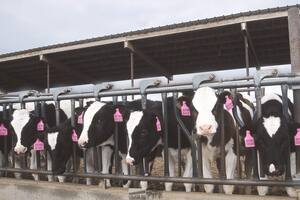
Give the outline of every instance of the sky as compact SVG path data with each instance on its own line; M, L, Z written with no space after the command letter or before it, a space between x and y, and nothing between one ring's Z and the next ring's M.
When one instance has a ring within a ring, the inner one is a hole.
M214 0L121 0L29 0L0 0L0 54L23 50L60 43L68 42L124 32L159 26L224 15L233 14L240 12L297 4L300 0Z

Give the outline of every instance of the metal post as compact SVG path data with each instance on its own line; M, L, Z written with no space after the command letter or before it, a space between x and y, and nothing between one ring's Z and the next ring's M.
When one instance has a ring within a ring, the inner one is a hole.
M177 129L178 139L177 137L178 141L178 175L180 178L181 174L181 170L182 172L181 167L181 163L182 165L181 160L182 162L181 158L182 160L181 155L181 129L179 125L177 125Z
M163 118L164 136L164 142L163 140L164 146L164 174L165 176L169 176L169 163L168 140L168 118L167 101L167 93L162 93L162 108Z
M115 174L119 174L120 169L119 154L119 130L118 123L115 123L115 130L114 134L115 150ZM115 96L114 95L113 100L114 105L116 105L118 100L118 98L119 97Z
M47 93L50 93L50 66L48 62L47 65Z
M36 151L36 157L37 161L36 159L37 163L37 169L39 170L41 166L40 151ZM40 116L40 112L38 102L34 102L35 111L35 115L39 117ZM38 132L35 134L39 134ZM38 178L39 180L39 175Z
M75 143L74 142L72 146L73 150L73 156L72 154L73 158L72 156L73 166L74 172L76 175L77 171L77 151L76 153L77 144ZM75 118L75 99L72 99L71 102L71 125L75 130L76 125Z
M291 68L292 72L296 74L300 74L300 25L299 10L297 7L293 7L288 10L288 16L289 36L290 52L291 64ZM295 122L300 123L300 90L296 88L293 92L294 104L294 108ZM296 172L299 173L300 171L300 148L296 146Z
M8 137L13 137L10 135L6 135L8 136L4 136L4 167L8 167L8 144L7 146L8 142ZM8 117L7 112L7 105L5 104L1 105L3 106L3 122L9 121L7 115ZM5 176L7 176L7 173L5 173ZM6 126L6 123L3 124ZM6 127L7 129L9 128L7 127Z
M290 118L288 112L288 95L287 97L288 90L288 86L286 85L281 85L282 95L283 114L283 115L288 123L290 120ZM291 167L290 156L287 156L286 161L286 167L285 180L292 180L291 171ZM290 150L291 150L290 146L290 142L288 142L288 155L290 155ZM289 133L286 134L288 141L292 141L291 140Z

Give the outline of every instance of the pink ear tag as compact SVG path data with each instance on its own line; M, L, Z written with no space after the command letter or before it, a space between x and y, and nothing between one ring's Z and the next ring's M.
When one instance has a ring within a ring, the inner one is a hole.
M77 123L78 124L83 124L83 112L78 116Z
M300 128L297 128L297 132L294 138L295 147L296 146L300 146Z
M187 106L185 101L184 100L182 104L183 104L181 107L181 115L184 116L191 116L191 113L189 107Z
M161 125L160 121L158 117L156 117L156 129L157 131L161 131Z
M34 150L39 151L45 150L44 149L44 143L42 142L38 139L37 139L33 146L34 148Z
M245 147L248 148L255 147L255 142L253 137L252 136L250 131L248 129L246 132L246 137L244 139L245 143Z
M7 128L2 124L0 126L0 136L7 136L8 134Z
M78 137L76 132L75 129L73 129L72 134L72 141L74 142L78 142Z
M226 98L225 107L228 111L232 110L233 109L233 105L232 98L231 100L228 96L224 97Z
M120 114L119 108L116 108L116 112L114 114L114 121L117 122L123 122L123 118L121 112Z
M44 124L42 120L40 120L37 125L37 131L44 131Z

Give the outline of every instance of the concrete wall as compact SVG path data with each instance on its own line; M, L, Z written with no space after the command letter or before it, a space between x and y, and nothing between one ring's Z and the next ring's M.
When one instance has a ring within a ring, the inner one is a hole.
M90 200L94 200L98 199L105 200L131 200L135 199L156 200L194 200L212 200L210 199L219 200L290 200L294 200L297 198L289 198L285 196L281 197L269 196L262 197L251 195L235 195L213 194L208 194L195 192L189 193L181 192L143 191L139 189L130 189L116 188L102 189L97 186L90 186L67 183L62 184L60 183L50 183L42 181L38 182L27 180L19 180L4 178L0 178L0 200L71 200L75 200L79 199Z

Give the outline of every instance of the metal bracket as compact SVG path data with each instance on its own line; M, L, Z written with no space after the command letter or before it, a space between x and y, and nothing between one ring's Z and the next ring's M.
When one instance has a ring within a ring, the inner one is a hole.
M106 90L111 89L113 85L108 83L100 83L102 84L98 84L94 85L94 97L97 98L99 97L99 93L102 91Z
M202 75L198 75L194 76L192 81L193 85L193 89L195 90L199 88L202 83L206 81L210 81L214 79L215 77L215 75L213 74L200 74Z
M151 79L153 80L144 80L140 82L140 91L142 95L145 95L145 92L147 88L152 87L158 86L161 82L160 80L155 80Z
M273 77L277 76L278 72L275 68L274 70L258 70L254 76L254 83L255 87L260 87L261 85L262 80L266 78L267 77Z
M52 91L53 98L56 103L58 100L58 96L64 94L70 93L72 89L70 88L62 88L64 89L54 91L53 93Z
M39 92L35 90L31 90L29 91L25 91L20 93L19 96L19 101L22 102L23 102L24 98L26 98L30 96L38 96L38 94Z

